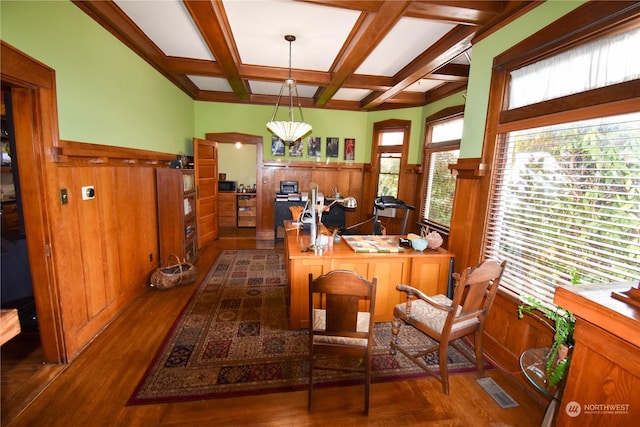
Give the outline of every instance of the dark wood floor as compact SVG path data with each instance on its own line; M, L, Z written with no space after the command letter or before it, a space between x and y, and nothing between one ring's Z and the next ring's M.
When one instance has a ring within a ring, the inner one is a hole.
M180 403L136 406L126 406L127 401L169 330L171 325L194 291L193 285L162 291L148 289L117 318L67 367L43 364L40 347L29 344L25 336L22 349L2 346L2 426L226 426L230 425L275 426L365 425L382 426L428 425L433 426L539 426L544 410L506 374L496 369L487 373L520 404L517 408L503 409L479 387L474 374L455 375L450 378L451 395L443 396L440 383L434 379L426 379L373 384L369 417L362 416L362 386L319 389L315 395L313 413L309 414L306 407L306 391ZM197 264L200 275L204 275L222 249L280 248L282 244L269 241L257 241L241 229L238 235L226 235L203 250Z

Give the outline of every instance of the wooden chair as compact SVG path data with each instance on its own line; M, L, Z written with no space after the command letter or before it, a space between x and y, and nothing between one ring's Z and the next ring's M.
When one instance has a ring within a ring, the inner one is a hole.
M312 411L312 403L314 380L314 370L323 369L365 372L365 398L364 413L368 415L369 403L369 393L371 378L371 362L373 343L374 312L377 280L375 276L371 282L354 272L345 270L335 270L314 279L309 273L309 346L309 376L308 411ZM341 363L328 364L326 356L338 356L339 362L347 357L359 360L357 364L350 365Z
M401 284L397 286L397 290L408 293L406 302L395 306L392 328L391 353L395 355L397 349L428 373L437 377L442 382L444 394L449 394L448 371L448 349L450 344L464 355L467 359L476 364L479 378L484 376L482 336L485 321L493 303L506 262L486 261L473 268L469 267L463 271L462 275L454 274L456 284L452 301L444 295L428 296L414 288ZM403 347L399 342L398 335L403 322L414 327L437 342L419 351L411 351ZM475 357L458 344L456 340L474 333ZM439 372L429 368L422 357L435 351L439 353Z

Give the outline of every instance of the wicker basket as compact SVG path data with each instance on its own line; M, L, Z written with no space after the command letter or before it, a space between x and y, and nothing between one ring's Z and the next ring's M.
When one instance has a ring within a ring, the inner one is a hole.
M175 255L171 255L168 260L167 266L158 268L154 271L151 277L151 287L159 289L168 289L176 286L190 284L196 280L197 274L197 270L194 265L183 260L182 261ZM175 260L175 264L171 262Z

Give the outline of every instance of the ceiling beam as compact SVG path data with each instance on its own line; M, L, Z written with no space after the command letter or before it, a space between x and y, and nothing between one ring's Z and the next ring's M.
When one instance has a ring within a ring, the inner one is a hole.
M504 2L494 1L452 1L421 0L413 2L407 11L406 16L423 19L426 19L457 24L480 26L486 23L491 19L503 12L504 6Z
M359 11L364 12L377 12L380 8L380 6L387 0L296 0L302 2L328 6L333 7Z
M467 81L469 75L470 69L470 65L449 63L439 68L425 77L429 79L445 81Z
M471 47L471 39L475 33L475 28L468 26L458 25L437 42L425 51L401 70L394 76L395 84L390 90L383 92L373 92L361 101L362 108L366 110L373 108L384 102L388 99L395 96L412 84L441 67L441 64L449 62L466 50Z
M223 7L221 3L216 1L184 0L184 3L194 22L203 36L205 42L213 54L219 66L237 98L241 100L247 100L249 97L249 90L248 86L241 76L239 71L240 57L235 46L235 42Z
M411 2L406 0L384 2L377 13L365 13L356 25L352 34L331 70L331 82L320 91L315 101L316 106L322 106L331 99L344 83L349 78L400 19Z

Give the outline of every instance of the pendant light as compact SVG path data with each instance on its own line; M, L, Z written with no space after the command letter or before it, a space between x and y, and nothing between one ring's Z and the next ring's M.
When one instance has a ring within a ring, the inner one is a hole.
M312 126L304 122L303 114L298 95L296 82L291 75L291 50L292 42L296 40L296 37L292 35L285 35L284 39L289 42L289 76L283 83L270 121L266 125L270 132L277 136L287 145L292 145L298 140L310 133L312 130ZM275 121L275 117L283 94L285 91L285 87L288 91L289 101L289 121ZM294 121L294 96L295 96L300 115L300 121Z

